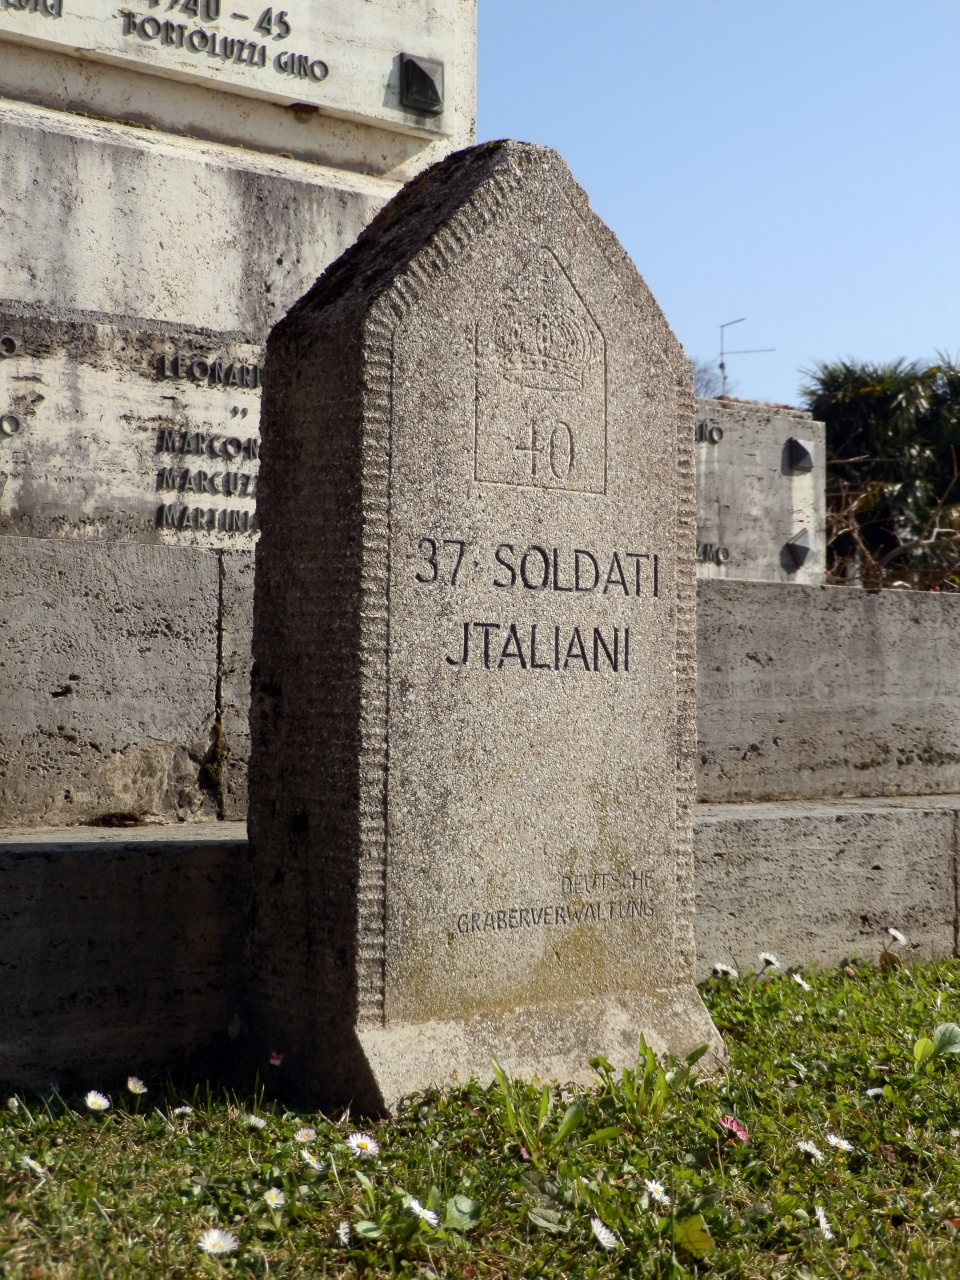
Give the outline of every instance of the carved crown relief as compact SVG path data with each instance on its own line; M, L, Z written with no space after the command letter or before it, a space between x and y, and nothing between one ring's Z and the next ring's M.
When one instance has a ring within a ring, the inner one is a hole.
M477 397L475 479L496 483L604 493L606 488L606 418L605 347L603 335L554 254L542 247L503 293L495 315L477 326Z

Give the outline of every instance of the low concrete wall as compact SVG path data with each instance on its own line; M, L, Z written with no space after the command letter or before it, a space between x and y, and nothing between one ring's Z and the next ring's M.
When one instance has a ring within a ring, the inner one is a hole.
M215 710L219 592L217 559L213 553L138 544L84 543L7 537L0 539L0 672L0 827L88 823L114 811L149 813L169 820L215 818L217 801L202 785L201 766L210 749Z
M112 810L133 811L175 821L245 818L254 558L251 550L221 551L153 545L1 538L0 560L0 828L93 821ZM703 803L960 793L960 596L766 583L701 581L698 585L698 799ZM209 767L218 707L227 754L218 773Z
M206 828L186 827L107 832L71 829L7 835L0 842L0 1080L33 1087L136 1073L149 1074L174 1068L223 1032L241 1005L246 838L243 824L219 823Z
M224 552L167 546L0 537L0 828L97 823L109 814L130 813L171 822L215 822L219 810L227 817L245 818L253 567L253 551ZM215 729L219 710L223 731L219 741Z
M836 966L848 957L879 958L889 925L900 929L910 939L905 955L924 958L954 954L956 933L955 885L960 796L919 799L774 803L754 805L698 805L695 811L696 917L698 980L707 977L718 960L744 971L758 968L758 952L771 949L784 964Z
M854 588L701 581L698 593L698 801L708 803L821 798L951 794L960 792L960 596L895 590L869 592Z
M71 830L0 834L0 1079L18 1087L122 1078L130 1070L146 1075L177 1068L224 1036L242 1003L244 916L248 879L245 825L224 822L203 827L166 827L120 832ZM700 979L720 960L744 970L757 967L757 952L770 949L786 964L836 965L848 957L878 958L888 924L908 934L908 956L947 956L955 951L955 891L960 795L929 800L698 806L693 822L697 881L696 931Z

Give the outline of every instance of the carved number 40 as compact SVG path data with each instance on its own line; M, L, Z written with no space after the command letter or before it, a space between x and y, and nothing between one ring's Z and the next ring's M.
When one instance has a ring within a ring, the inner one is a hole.
M416 580L423 584L430 584L438 581L441 570L439 561L440 547L455 549L455 558L449 580L451 586L455 586L463 558L466 544L463 540L451 539L442 539L440 543L429 537L423 537L418 544L418 548L424 559L416 576ZM444 559L453 558L454 552L451 556Z

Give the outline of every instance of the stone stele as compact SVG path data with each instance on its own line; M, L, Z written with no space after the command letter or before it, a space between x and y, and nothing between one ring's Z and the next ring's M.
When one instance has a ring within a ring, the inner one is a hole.
M723 1047L694 986L691 815L695 718L694 396L689 364L641 277L555 152L503 141L458 152L409 184L271 333L265 365L255 613L250 826L254 875L249 991L262 1044L281 1051L291 1084L314 1098L388 1109L409 1092L446 1081L490 1078L494 1056L510 1073L588 1082L592 1055L633 1065L641 1032L659 1052Z

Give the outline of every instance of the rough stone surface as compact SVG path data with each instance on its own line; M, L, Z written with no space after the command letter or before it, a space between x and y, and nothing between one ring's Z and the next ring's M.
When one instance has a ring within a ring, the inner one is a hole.
M960 597L923 592L700 581L698 595L698 801L708 803L857 796L952 794L960 791Z
M826 558L826 452L824 424L813 421L809 413L766 404L698 400L696 436L698 578L819 584L824 581ZM791 439L804 447L806 456L790 447ZM807 552L795 541L799 536Z
M222 823L211 827L89 831L70 829L0 836L0 926L4 941L0 962L0 1078L18 1087L88 1085L99 1077L123 1078L132 1071L145 1076L174 1069L224 1031L241 1006L245 832L242 825Z
M250 745L249 720L251 677L251 639L253 627L254 583L254 556L250 551L224 552L222 557L221 674L221 695L222 723L226 753L222 770L222 802L224 817L232 821L245 820L247 813L247 768Z
M555 153L507 142L460 152L410 185L270 336L264 380L250 776L254 919L249 986L261 1036L283 1035L292 1074L311 1095L388 1106L404 1092L453 1075L489 1078L492 1053L514 1071L583 1079L591 1053L631 1061L639 1031L679 1052L718 1038L694 988L690 830L695 664L693 400L689 365L643 282Z
M0 544L0 827L91 822L115 812L149 814L167 820L202 820L216 817L215 790L204 786L203 764L211 750L216 709L218 600L218 564L214 553L132 544L88 544L5 537Z
M743 972L757 968L759 950L773 950L784 966L810 964L833 966L854 955L876 960L889 940L885 928L895 926L909 938L906 954L923 958L954 955L956 939L955 879L960 796L930 798L696 806L694 821L696 865L698 978L709 976L713 962L729 963Z

